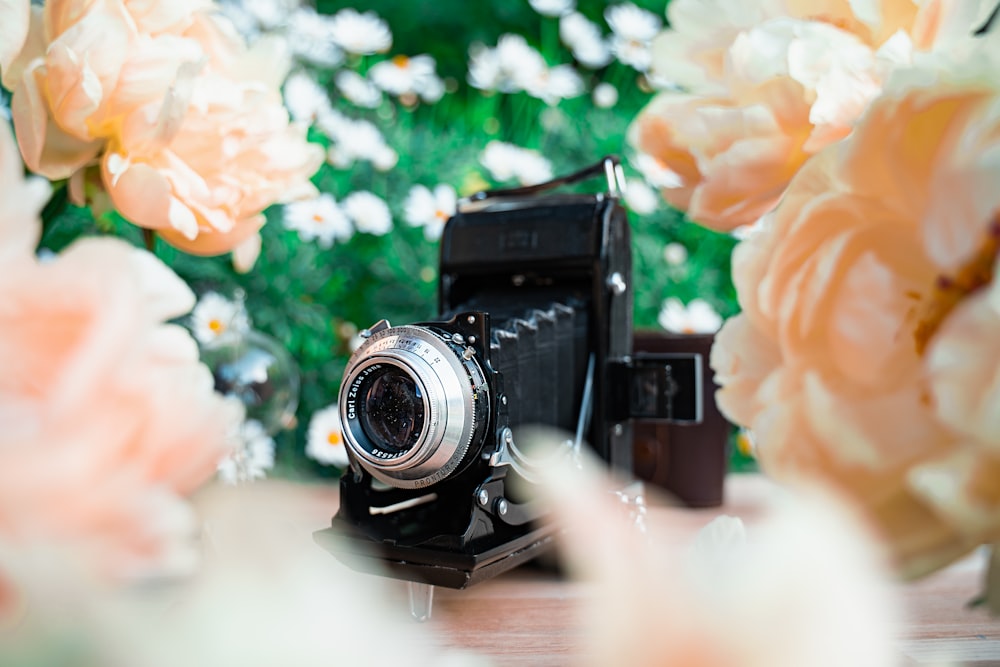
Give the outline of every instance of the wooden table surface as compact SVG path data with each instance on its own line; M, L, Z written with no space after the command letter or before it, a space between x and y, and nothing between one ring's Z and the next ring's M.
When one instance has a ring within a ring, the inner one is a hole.
M488 656L498 665L573 665L582 630L577 623L576 612L588 594L587 584L563 580L553 574L529 566L516 569L463 591L435 588L433 616L428 625L450 645ZM985 555L979 552L921 581L899 585L908 617L899 648L906 665L958 664L973 666L1000 665L1000 619L991 618L985 610L968 608L967 602L979 592L985 565ZM726 501L723 507L698 510L652 505L647 516L651 523L669 522L671 529L689 530L691 535L720 514L739 516L751 524L774 487L761 475L730 475L726 483ZM315 521L326 521L336 506L336 490L325 486L314 493Z

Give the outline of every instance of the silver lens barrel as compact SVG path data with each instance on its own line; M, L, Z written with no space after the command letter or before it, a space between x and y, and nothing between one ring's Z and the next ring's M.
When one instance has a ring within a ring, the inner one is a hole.
M464 459L477 432L482 430L488 414L489 394L484 375L475 358L430 329L418 326L403 326L384 329L373 334L354 354L348 363L340 393L339 404L346 445L358 463L376 479L398 488L421 488L442 480L455 471ZM382 391L391 384L395 392Z

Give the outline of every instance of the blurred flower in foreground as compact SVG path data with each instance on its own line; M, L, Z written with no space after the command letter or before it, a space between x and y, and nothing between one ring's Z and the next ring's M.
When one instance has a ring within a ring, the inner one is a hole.
M297 667L324 667L334 664L402 664L420 667L471 667L489 664L487 659L446 647L430 626L416 624L410 619L402 588L381 577L355 572L316 546L311 537L317 502L293 491L288 485L262 482L237 488L218 485L199 495L198 511L204 518L204 564L197 576L170 586L112 590L76 576L71 567L40 571L36 561L19 559L10 563L22 576L27 611L17 629L6 633L0 647L0 665L25 665L162 667L167 664L200 667L293 665Z
M209 343L231 331L246 331L251 326L242 300L232 301L215 292L206 292L198 301L191 313L190 320L192 332L200 344Z
M705 527L692 543L688 535L636 530L603 478L589 465L582 471L566 464L549 469L546 491L557 520L567 529L561 535L561 556L574 576L592 584L583 614L581 664L686 667L886 667L898 663L895 642L899 607L879 554L857 520L826 499L805 493L779 498L747 527L735 517L720 517Z
M433 191L422 185L413 185L404 202L404 218L408 224L423 227L426 240L433 241L439 239L445 223L457 211L457 194L454 188L446 184L442 184L435 187Z
M332 465L342 468L348 466L348 459L343 437L343 429L339 411L339 405L335 403L314 413L310 421L307 438L306 453L309 457L325 465Z
M494 179L501 182L515 179L522 185L529 185L543 182L552 178L552 167L550 162L537 151L523 148L509 143L494 140L489 142L480 156L480 162L490 173Z
M658 78L673 82L678 90L661 93L639 114L628 135L632 145L654 157L678 176L676 183L663 185L662 195L696 221L720 231L751 223L775 206L792 177L808 157L825 146L846 136L870 101L878 94L889 71L912 60L915 52L955 50L970 42L983 10L996 4L978 0L963 3L932 0L922 3L876 0L866 3L788 3L775 3L768 0L676 0L667 7L670 28L655 40L653 71Z
M209 369L199 363L196 343L182 327L165 322L190 311L195 297L182 281L154 256L115 239L84 239L42 262L33 254L42 230L36 214L41 192L35 181L25 182L12 136L5 124L0 129L0 300L4 305L0 317L0 473L0 541L5 555L45 548L64 553L92 575L115 580L189 572L197 559L195 517L185 497L211 477L229 434L242 417L240 407L215 393Z
M167 242L187 252L203 255L222 254L251 239L265 222L261 212L273 203L290 200L313 191L308 179L322 163L321 149L305 142L305 128L290 125L278 89L287 69L287 55L279 40L260 39L250 48L213 14L214 5L206 2L169 3L162 1L142 4L48 3L31 17L36 26L17 54L4 53L1 65L5 85L13 90L12 111L19 145L29 169L52 179L85 179L84 169L100 162L101 184L123 217L162 236ZM20 2L0 4L0 25L17 22ZM76 204L86 204L83 187L71 189Z
M681 300L673 297L664 300L658 319L659 324L668 331L676 333L695 334L714 333L722 326L722 318L709 303L699 298L693 299L686 306Z
M896 71L849 138L812 158L792 182L781 204L733 254L733 277L743 311L720 330L712 355L720 407L731 420L753 430L761 467L779 480L814 478L836 487L865 511L887 541L903 574L917 576L943 566L981 544L1000 540L1000 402L994 361L1000 353L1000 289L995 279L1000 223L1000 168L995 157L1000 147L1000 91L994 74L1000 63L1000 41L987 35L969 53L929 59L917 68Z
M302 241L309 241L316 239L321 248L330 248L335 241L345 241L351 237L353 233L349 220L332 195L324 192L315 199L287 204L283 208L283 221L286 228L297 232Z

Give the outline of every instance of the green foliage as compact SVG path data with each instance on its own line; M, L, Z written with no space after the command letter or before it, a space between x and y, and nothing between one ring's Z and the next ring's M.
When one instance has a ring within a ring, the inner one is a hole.
M279 339L297 360L303 379L297 427L278 435L278 475L304 476L336 474L304 457L305 434L311 414L335 401L353 332L385 317L396 323L432 317L436 311L437 245L403 221L403 203L412 185L452 184L461 194L496 185L478 159L489 140L498 139L537 150L552 162L555 174L569 173L608 154L629 155L625 135L630 122L653 95L637 71L615 61L599 71L580 70L590 91L599 81L614 84L621 97L612 108L597 108L588 93L550 106L524 93L483 93L467 84L469 46L477 41L493 47L502 33L521 33L552 65L573 62L570 53L560 44L557 19L537 15L524 0L481 2L446 0L404 2L369 0L364 3L318 0L318 11L329 14L348 6L378 13L393 29L394 46L386 55L354 57L341 66L364 74L373 64L397 54L432 54L449 92L437 103L408 106L388 96L377 109L361 109L337 95L332 72L311 70L317 81L329 90L334 108L355 119L364 118L376 124L399 155L398 165L383 173L361 161L345 171L325 164L312 180L319 188L341 200L352 191L369 190L387 201L394 216L394 231L381 237L358 232L348 241L325 249L283 228L281 206L270 209L262 232L263 250L253 270L245 275L235 272L228 256L209 258L188 256L156 240L154 251L200 294L213 290L230 297L242 289L254 327ZM630 214L634 232L636 302L635 317L637 327L656 327L661 303L668 296L706 299L725 317L738 310L729 275L729 256L735 240L687 222L682 215L664 205L646 217ZM57 250L82 234L118 234L141 246L144 234L114 214L95 219L85 210L66 205L49 218L42 246ZM670 267L663 258L663 247L671 241L685 245L690 257L682 267ZM607 3L581 0L578 10L599 22ZM664 1L638 3L663 17ZM640 178L630 167L627 176ZM328 141L316 132L315 141Z

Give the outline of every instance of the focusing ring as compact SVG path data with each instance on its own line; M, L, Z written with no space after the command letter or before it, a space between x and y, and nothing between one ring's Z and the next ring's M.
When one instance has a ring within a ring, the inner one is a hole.
M356 351L349 361L341 388L339 404L346 445L354 455L355 460L374 477L392 486L403 488L421 488L442 480L456 470L465 457L476 433L487 419L489 398L484 375L474 357L466 359L459 349L430 330L420 326L404 326L385 329L374 334ZM423 398L423 428L414 445L404 452L396 452L373 441L363 427L361 411L365 410L363 393L368 378L387 366L407 374L419 388Z

